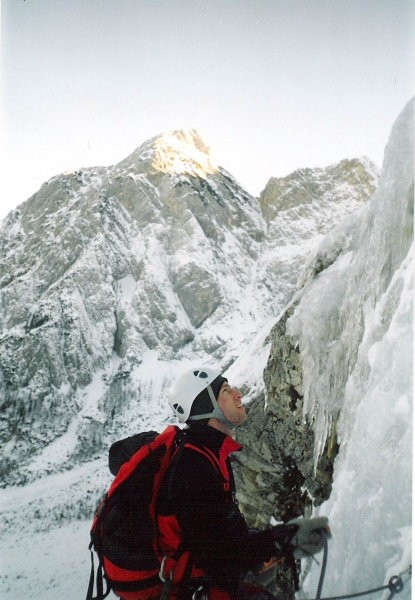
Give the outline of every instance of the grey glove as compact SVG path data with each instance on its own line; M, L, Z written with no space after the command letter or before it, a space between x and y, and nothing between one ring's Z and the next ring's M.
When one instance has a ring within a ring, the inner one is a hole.
M297 526L297 530L289 542L293 549L294 558L298 559L316 554L323 549L325 537L330 539L331 535L327 517L304 518L300 517L287 522L287 526Z

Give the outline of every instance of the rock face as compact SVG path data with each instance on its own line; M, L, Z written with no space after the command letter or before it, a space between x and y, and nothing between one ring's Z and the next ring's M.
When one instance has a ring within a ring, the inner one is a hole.
M195 361L219 364L224 370L245 353L253 335L278 315L292 291L306 257L325 231L347 212L353 212L367 200L377 183L373 166L365 161L344 161L335 167L295 173L281 182L273 179L259 201L247 194L223 168L215 165L198 133L192 130L161 135L145 143L114 167L85 169L53 177L32 197L8 216L0 232L1 263L0 268L1 333L0 342L0 438L4 446L1 465L3 484L21 482L83 462L101 453L114 436L126 435L139 429L159 427L172 418L166 404L165 391L177 374L177 370ZM291 189L298 195L302 187L308 191L301 207ZM263 368L257 367L258 381Z
M308 418L303 417L303 370L299 347L286 332L286 324L293 311L291 307L285 311L271 331L269 338L271 345L269 358L264 373L267 403L261 396L251 403L249 410L249 423L238 432L238 440L244 444L244 452L237 456L236 469L240 483L238 495L243 511L253 526L262 527L268 525L271 516L277 521L285 521L304 514L313 502L316 506L329 497L332 482L333 464L338 448L335 436L330 439L314 471L314 433Z

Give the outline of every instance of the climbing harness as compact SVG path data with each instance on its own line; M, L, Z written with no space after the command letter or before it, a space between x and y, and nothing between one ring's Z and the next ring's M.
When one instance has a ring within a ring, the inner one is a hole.
M324 534L324 550L321 571L318 585L316 598L311 600L345 600L350 598L354 598L384 591L389 589L391 593L386 600L391 600L395 594L399 593L404 589L404 585L408 582L412 574L412 567L411 565L404 571L397 575L391 577L387 585L357 593L345 595L321 598L321 594L324 581L327 563L328 549L327 537Z

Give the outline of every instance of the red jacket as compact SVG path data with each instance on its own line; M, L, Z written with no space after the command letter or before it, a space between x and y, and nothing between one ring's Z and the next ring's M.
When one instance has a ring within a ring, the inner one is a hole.
M230 437L209 426L195 424L188 431L187 441L176 463L171 466L172 475L166 477L160 493L157 511L161 546L164 554L171 556L178 550L178 546L182 542L181 550L190 551L192 566L191 578L207 574L214 585L231 593L235 591L241 579L248 571L275 556L276 552L271 530L250 532L235 498L235 486L230 459L231 453L241 450L241 446Z

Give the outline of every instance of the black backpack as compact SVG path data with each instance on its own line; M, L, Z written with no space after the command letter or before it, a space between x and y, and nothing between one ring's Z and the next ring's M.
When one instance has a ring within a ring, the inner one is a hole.
M131 457L143 446L153 441L159 434L157 431L148 431L133 435L133 436L120 440L112 444L109 450L108 457L108 463L109 469L112 475L116 476L124 463L130 460Z
M109 453L109 467L115 477L109 489L98 505L90 530L91 571L86 600L103 600L111 590L117 595L123 595L123 592L134 592L134 599L145 600L160 596L163 584L159 576L160 568L160 559L157 554L157 533L155 509L158 492L173 457L185 443L185 433L175 426L169 426L162 434L152 431L141 433L117 442L111 446ZM95 576L93 548L98 555L99 565ZM97 595L93 596L95 579ZM105 581L107 590L103 590Z

